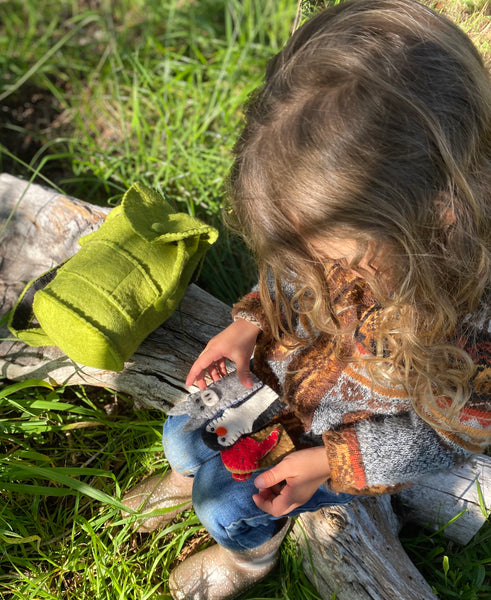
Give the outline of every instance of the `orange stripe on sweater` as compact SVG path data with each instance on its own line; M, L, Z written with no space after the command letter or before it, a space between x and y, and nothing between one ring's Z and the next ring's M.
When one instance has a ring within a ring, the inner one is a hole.
M344 433L345 441L348 449L351 468L356 489L362 489L367 487L367 483L362 459L361 455L361 451L355 431L351 428L347 428Z
M398 399L409 399L407 394L402 386L392 385L394 386L382 386L374 383L363 370L363 366L359 366L354 364L349 364L345 367L344 373L368 389L374 392L391 399L395 398Z
M463 423L474 420L478 422L480 426L484 428L488 428L491 424L491 415L482 411L468 407L463 407L460 414L461 416L461 420Z
M463 424L471 421L476 420L483 429L489 428L491 424L491 413L479 410L465 405L459 412L459 416L458 420ZM451 400L447 397L437 397L436 402L437 406L443 410L449 409L451 405ZM439 416L444 421L448 421L443 416Z

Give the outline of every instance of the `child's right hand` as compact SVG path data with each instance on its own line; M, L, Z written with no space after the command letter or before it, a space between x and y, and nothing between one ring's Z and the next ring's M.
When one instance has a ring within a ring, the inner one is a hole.
M246 387L250 388L253 384L250 373L249 365L260 330L257 326L243 319L239 318L216 336L211 339L190 370L185 383L188 387L194 383L201 389L206 389L205 375L207 371L214 382L227 374L226 359L233 361L236 365L239 381Z

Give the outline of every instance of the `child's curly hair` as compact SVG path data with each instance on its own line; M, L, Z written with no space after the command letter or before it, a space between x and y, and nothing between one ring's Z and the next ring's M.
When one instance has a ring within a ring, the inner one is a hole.
M263 86L254 94L246 110L246 125L235 149L235 160L230 177L231 217L255 254L258 262L261 294L275 336L288 333L296 346L307 343L292 332L294 312L307 313L313 330L332 332L340 340L346 332L340 331L328 299L324 263L314 251L310 241L331 236L357 239L359 251L349 267L355 268L367 252L377 257L377 275L367 279L383 309L384 325L380 331L380 355L372 365L374 375L405 384L420 415L437 406L436 396L450 397L453 410L458 410L469 397L474 368L471 357L449 341L458 323L484 305L489 320L491 152L491 87L488 74L474 45L454 23L413 0L352 0L322 11L297 30L283 50L270 61ZM293 303L282 295L280 281L292 280L298 289ZM275 279L276 302L271 302L266 283L268 274ZM382 355L383 345L390 343L390 363Z

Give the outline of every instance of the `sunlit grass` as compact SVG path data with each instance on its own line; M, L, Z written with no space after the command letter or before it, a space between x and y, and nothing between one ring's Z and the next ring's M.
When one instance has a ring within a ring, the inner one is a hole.
M224 190L223 183L230 165L231 152L242 118L242 105L261 79L266 62L287 38L297 9L293 0L207 2L179 1L139 3L134 2L102 3L100 10L84 10L84 2L44 1L40 12L38 0L15 1L0 4L1 41L5 50L0 55L0 95L9 117L0 132L0 140L12 153L22 154L27 167L4 153L3 162L13 173L28 176L36 170L52 176L57 186L77 197L94 202L116 204L130 184L139 181L163 191L175 208L201 217L219 226ZM253 283L254 273L241 244L224 233L205 264L201 283L217 296L231 303ZM16 105L28 99L26 111Z

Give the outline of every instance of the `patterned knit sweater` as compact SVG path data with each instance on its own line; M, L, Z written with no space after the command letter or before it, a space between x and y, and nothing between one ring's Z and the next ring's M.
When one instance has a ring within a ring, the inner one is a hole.
M257 343L254 359L254 374L279 392L291 412L282 419L298 449L304 443L325 445L331 469L330 488L335 491L356 494L375 494L396 492L430 471L448 470L474 453L483 452L491 443L491 376L490 359L491 351L489 306L478 314L468 316L465 323L465 337L457 332L459 343L473 358L477 366L473 395L459 414L457 432L449 431L448 425L440 421L441 426L431 427L417 415L403 385L374 383L362 361L342 361L335 356L331 335L321 333L313 343L286 356L285 348L273 338L261 306L258 292L254 290L233 307L233 316L250 317L258 321L262 330ZM351 353L361 355L372 354L378 307L366 281L334 264L328 275L331 300L342 325L358 324L352 342Z

